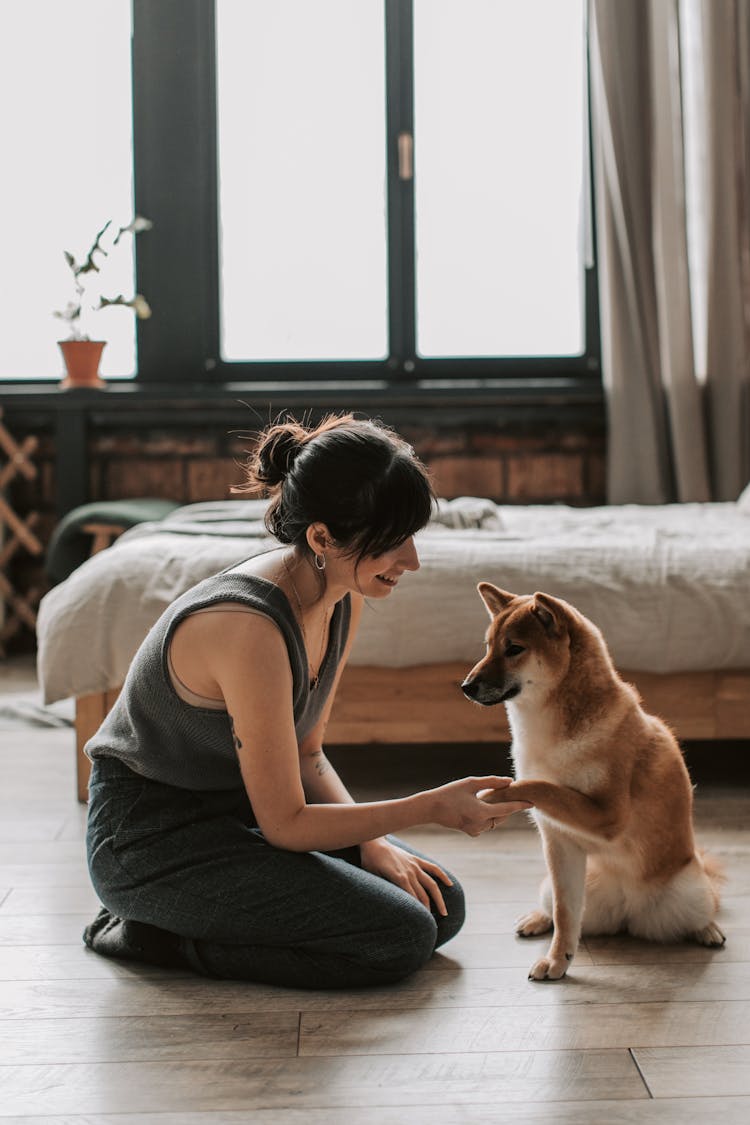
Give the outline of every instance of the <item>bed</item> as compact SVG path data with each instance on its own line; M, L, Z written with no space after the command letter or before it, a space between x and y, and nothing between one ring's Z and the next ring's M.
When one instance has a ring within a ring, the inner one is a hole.
M561 505L503 506L478 497L439 502L433 521L416 537L422 570L403 578L396 595L368 607L332 713L328 742L338 745L508 741L503 708L475 708L464 699L457 685L480 655L487 616L474 587L485 578L515 593L541 590L571 601L603 630L618 669L639 688L647 706L664 717L682 739L745 739L750 737L750 488L734 503L574 508ZM43 598L38 613L38 671L45 702L76 698L80 796L85 797L88 764L81 747L113 704L137 645L165 606L191 585L225 567L276 545L263 526L264 501L237 500L180 507L159 522L139 524L87 561Z

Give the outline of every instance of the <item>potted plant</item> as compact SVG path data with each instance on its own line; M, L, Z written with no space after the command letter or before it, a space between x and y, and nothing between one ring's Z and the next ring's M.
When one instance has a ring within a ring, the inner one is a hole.
M65 260L72 273L75 290L75 299L68 302L64 310L53 312L54 316L66 322L70 331L68 339L58 342L65 364L67 375L61 387L103 387L104 383L99 376L99 365L105 341L91 339L81 326L89 314L111 306L122 306L132 309L138 319L145 319L151 316L151 310L144 296L137 293L129 300L121 294L109 298L101 292L101 274L104 263L126 234L135 235L150 229L153 224L146 218L136 215L128 225L120 228L114 236L110 219L98 233L84 260L79 263L69 251L64 251Z

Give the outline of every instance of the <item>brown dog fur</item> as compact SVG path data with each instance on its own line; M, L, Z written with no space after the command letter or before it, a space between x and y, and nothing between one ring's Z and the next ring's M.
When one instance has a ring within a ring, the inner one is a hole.
M555 928L549 952L532 965L530 979L560 979L572 961L581 933L609 934L626 930L636 936L663 942L690 938L709 946L722 945L725 937L716 924L721 876L718 865L696 851L692 821L692 787L680 748L666 724L643 710L637 691L618 676L600 631L570 604L542 593L518 597L483 581L477 588L490 616L486 654L461 685L467 697L485 706L505 702L510 726L516 779L511 786L484 796L495 802L529 800L542 838L548 876L542 886L541 907L518 920L518 933L529 937Z

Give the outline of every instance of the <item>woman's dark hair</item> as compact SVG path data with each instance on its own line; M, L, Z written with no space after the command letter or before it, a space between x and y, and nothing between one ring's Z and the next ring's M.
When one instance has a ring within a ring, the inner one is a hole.
M307 526L318 521L326 525L336 544L358 560L394 549L429 521L435 499L427 471L410 446L393 431L377 421L355 419L351 414L327 416L317 427L306 427L293 419L273 425L259 435L257 445L246 466L246 482L233 492L270 495L271 501L265 516L266 527L281 543L305 546Z

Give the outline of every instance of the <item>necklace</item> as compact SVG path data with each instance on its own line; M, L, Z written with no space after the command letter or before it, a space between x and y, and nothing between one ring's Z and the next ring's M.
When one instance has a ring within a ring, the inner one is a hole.
M331 612L330 608L326 613L321 634L321 643L318 658L318 669L316 674L310 661L308 641L304 621L304 616L302 602L292 576L286 557L282 557L283 564L297 605L299 623L302 633L307 659L310 690L314 690L318 687L324 655L325 642L328 632L328 625Z

